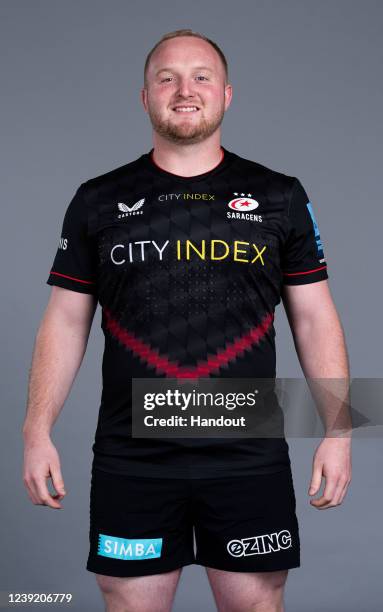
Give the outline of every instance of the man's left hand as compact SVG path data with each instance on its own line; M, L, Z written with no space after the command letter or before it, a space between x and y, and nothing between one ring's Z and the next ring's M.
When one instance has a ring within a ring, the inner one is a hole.
M322 476L325 480L325 485L322 496L318 498L310 500L310 504L318 509L325 509L337 506L341 504L346 494L351 478L351 437L339 437L333 438L329 437L322 440L314 455L312 477L310 487L308 492L310 496L317 494L321 486Z

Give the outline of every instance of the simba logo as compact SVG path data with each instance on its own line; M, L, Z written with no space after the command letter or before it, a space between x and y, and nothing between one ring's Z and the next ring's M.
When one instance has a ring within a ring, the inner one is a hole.
M118 209L123 213L118 215L117 214L117 218L123 218L127 216L142 214L144 213L141 209L144 203L145 199L144 197L143 199L142 199L138 201L130 207L126 204L121 202L118 203Z
M127 560L140 560L158 558L161 556L162 542L162 538L148 539L128 539L112 536L105 535L100 533L97 554L103 556L116 559Z
M292 545L292 538L291 533L287 530L283 530L281 531L270 534L266 534L254 537L245 538L240 540L231 540L227 545L227 549L230 555L237 557L270 553L290 548Z

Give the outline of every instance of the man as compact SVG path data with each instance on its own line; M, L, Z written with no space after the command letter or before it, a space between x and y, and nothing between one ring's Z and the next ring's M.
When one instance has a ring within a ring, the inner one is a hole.
M343 333L327 284L327 269L312 206L300 181L243 158L221 146L221 123L232 97L224 54L214 42L189 30L180 30L164 36L147 55L142 102L153 126L153 149L132 162L81 184L67 210L57 253L47 282L54 286L38 335L32 363L28 408L23 431L25 440L24 481L32 502L60 509L65 492L59 457L49 436L83 358L96 305L100 301L105 342L102 398L95 440L91 490L90 547L87 569L95 574L109 611L170 611L183 566L194 563L205 566L219 611L283 611L283 591L289 569L300 566L298 529L288 447L284 438L149 439L132 437L131 378L275 378L274 307L283 299L300 361L306 378L348 378L348 363ZM317 494L325 477L324 493L311 504L320 510L341 504L351 476L350 439L325 437L315 453L309 495ZM57 494L50 495L45 479L51 478ZM196 555L193 548L193 526L196 540Z

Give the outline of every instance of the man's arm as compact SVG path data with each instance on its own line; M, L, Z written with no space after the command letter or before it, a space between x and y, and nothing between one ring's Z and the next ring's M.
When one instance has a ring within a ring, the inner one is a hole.
M329 288L327 280L301 285L284 285L282 298L293 336L298 357L304 374L307 379L336 379L347 388L349 383L349 365L343 330ZM309 502L319 509L336 506L342 502L351 479L351 434L344 437L325 437L314 454L312 479L308 494L315 495L321 487L322 475L326 481L323 494L319 499ZM331 419L331 407L328 415L324 414L326 426Z
M27 411L23 427L24 455L23 480L31 500L36 504L48 505L53 508L61 508L59 501L65 494L64 486L58 453L50 438L50 432L66 400L84 356L97 303L93 295L72 291L59 287L52 287L50 298L36 337L29 378ZM57 494L52 496L48 489L46 479L51 477Z

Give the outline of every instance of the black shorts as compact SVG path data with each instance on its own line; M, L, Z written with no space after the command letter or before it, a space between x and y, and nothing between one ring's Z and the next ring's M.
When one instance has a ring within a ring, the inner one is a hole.
M255 572L283 570L300 566L300 548L298 526L295 510L295 497L290 467L279 472L252 476L192 479L176 479L141 477L109 473L93 468L90 497L90 549L86 569L99 574L122 577L156 574L193 564L230 571ZM193 533L195 534L195 553Z

